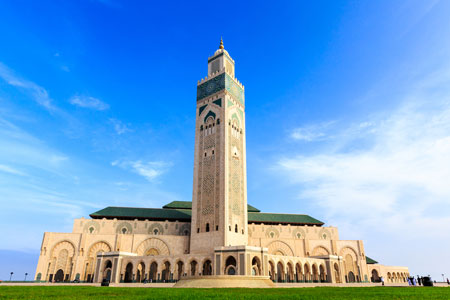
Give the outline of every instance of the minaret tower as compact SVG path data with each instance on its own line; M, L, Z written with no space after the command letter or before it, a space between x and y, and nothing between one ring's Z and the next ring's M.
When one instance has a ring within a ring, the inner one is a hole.
M247 199L246 156L244 87L235 77L235 62L224 48L222 38L218 50L208 60L208 76L197 83L197 98L195 148L192 214L190 252L194 253L213 252L215 247L238 246L243 246L248 244L247 223Z

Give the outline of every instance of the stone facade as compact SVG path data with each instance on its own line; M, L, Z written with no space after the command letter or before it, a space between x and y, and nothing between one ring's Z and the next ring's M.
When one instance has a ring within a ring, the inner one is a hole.
M171 282L186 278L193 278L212 275L228 275L255 276L269 278L277 282L328 282L332 283L359 282L377 282L382 275L387 282L404 282L409 274L408 268L383 266L367 258L362 240L340 240L337 227L322 227L323 223L309 216L265 214L247 206L247 197L244 87L235 77L235 63L221 43L220 47L208 60L208 76L197 83L197 96L193 199L192 203L183 203L158 209L108 208L91 215L92 219L75 219L72 233L44 233L35 279L42 281L70 281L99 282L105 279L114 282Z

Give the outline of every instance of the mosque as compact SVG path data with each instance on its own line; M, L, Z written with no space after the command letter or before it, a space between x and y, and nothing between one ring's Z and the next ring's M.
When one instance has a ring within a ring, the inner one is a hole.
M197 95L194 172L192 201L175 201L158 208L108 207L92 213L89 219L75 219L72 233L44 233L35 279L36 281L57 282L67 281L100 282L105 279L113 283L130 282L178 282L189 279L213 277L226 278L233 277L270 279L274 282L294 283L323 282L331 283L380 282L381 275L386 282L405 282L409 272L407 267L383 266L366 255L362 240L340 240L337 227L325 227L323 222L307 215L293 214L265 213L247 203L245 104L244 87L235 77L235 62L224 48L222 40L219 48L208 60L208 75L197 83Z

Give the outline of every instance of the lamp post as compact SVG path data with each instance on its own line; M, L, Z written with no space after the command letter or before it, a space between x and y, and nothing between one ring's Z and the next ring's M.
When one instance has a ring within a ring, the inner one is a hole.
M12 280L12 276L14 273L15 272L11 272L10 275L10 282Z
M25 277L24 281L26 281L26 276L27 278L28 273L25 273Z
M443 279L443 283L444 281L445 283L444 274L441 274Z

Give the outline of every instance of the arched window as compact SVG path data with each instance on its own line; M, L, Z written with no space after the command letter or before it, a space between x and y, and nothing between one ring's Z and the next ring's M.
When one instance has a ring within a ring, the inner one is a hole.
M121 229L122 233L125 234L127 233L127 229L125 227Z
M237 234L238 230L238 226L239 225L235 224L235 231Z
M208 222L206 225L206 232L209 232L210 229L209 224Z
M231 231L231 224L229 227L229 231Z
M154 235L158 235L159 232L158 229L154 229L153 233L154 231Z
M216 226L216 231L220 230L219 229L219 226L217 224Z

